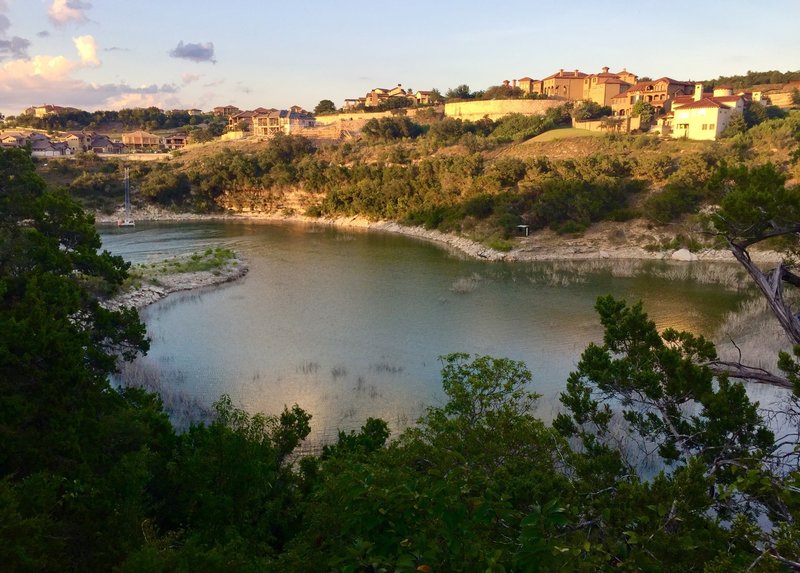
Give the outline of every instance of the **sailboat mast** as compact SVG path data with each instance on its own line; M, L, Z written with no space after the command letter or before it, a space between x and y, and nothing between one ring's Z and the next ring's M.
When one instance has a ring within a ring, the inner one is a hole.
M129 168L125 167L124 170L124 192L125 220L127 221L131 219L130 189L129 174Z

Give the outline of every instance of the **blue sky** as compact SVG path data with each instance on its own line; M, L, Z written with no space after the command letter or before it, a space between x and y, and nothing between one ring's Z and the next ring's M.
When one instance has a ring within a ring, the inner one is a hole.
M615 72L624 67L642 76L697 80L758 70L800 70L800 0L767 0L757 4L751 0L679 0L654 5L626 0L516 1L477 1L333 2L313 0L295 3L243 0L0 0L0 112L14 116L27 106L48 103L74 106L89 110L155 105L164 108L210 108L229 103L244 109L298 105L311 109L322 99L332 99L339 107L345 98L363 96L371 87L401 85L414 89L448 89L464 83L474 90L525 76L542 78L562 68L594 72L607 65Z

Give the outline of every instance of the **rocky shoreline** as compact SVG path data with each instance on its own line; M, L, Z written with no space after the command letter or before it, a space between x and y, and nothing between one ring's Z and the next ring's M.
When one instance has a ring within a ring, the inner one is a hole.
M118 294L105 302L104 307L114 310L129 307L140 309L156 302L175 292L185 291L217 286L226 283L238 280L245 276L249 269L248 263L237 255L223 266L207 271L183 272L159 275L156 280Z
M279 222L321 225L395 233L442 244L475 259L491 261L526 262L541 261L620 259L651 260L736 262L729 250L706 249L691 253L688 249L645 249L645 245L657 244L668 236L651 229L644 224L599 223L581 235L576 237L560 236L548 230L537 231L526 237L515 237L511 251L499 251L468 238L422 227L408 226L392 221L372 221L360 216L332 218L315 218L302 215L279 213L249 213L204 215L187 213L178 213L149 207L144 211L139 211L136 216L139 221L193 221L206 220L260 222L270 223ZM782 256L774 251L751 251L753 261L760 263L770 263L780 261ZM96 222L101 224L114 223L119 219L115 216L96 214Z

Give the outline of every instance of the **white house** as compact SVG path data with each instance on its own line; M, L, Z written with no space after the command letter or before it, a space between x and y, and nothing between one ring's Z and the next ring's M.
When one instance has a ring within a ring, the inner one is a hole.
M739 95L734 95L731 89L716 89L713 94L704 94L703 89L703 84L696 84L692 101L682 101L684 98L676 98L672 105L672 137L699 140L717 140L728 125L734 112L742 112L744 108L744 98Z

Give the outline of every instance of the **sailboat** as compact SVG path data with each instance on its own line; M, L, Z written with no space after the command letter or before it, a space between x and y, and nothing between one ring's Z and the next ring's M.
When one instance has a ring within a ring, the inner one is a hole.
M136 225L131 215L130 190L129 173L129 168L124 168L124 187L125 191L124 200L124 218L118 221L118 227L132 227Z

